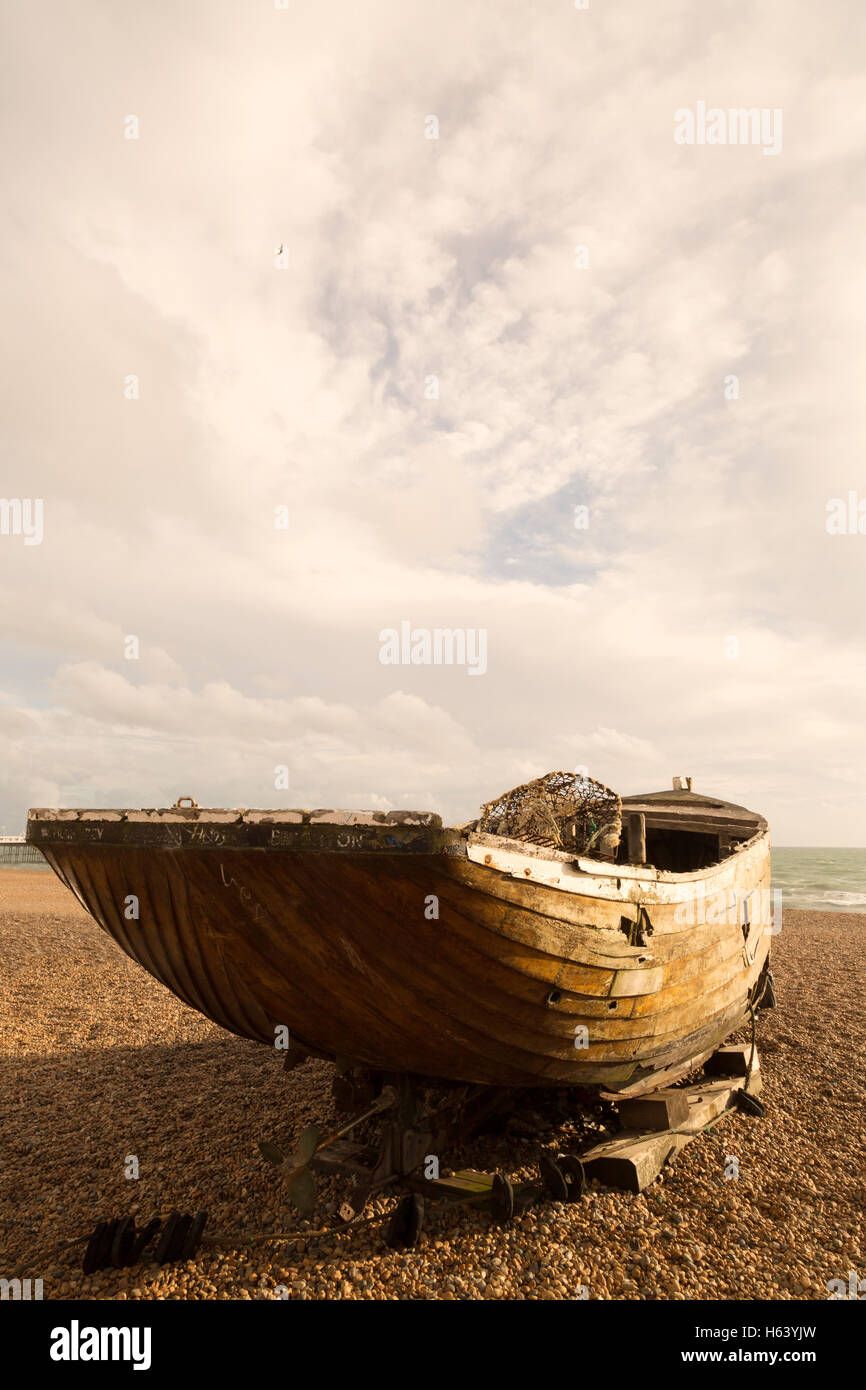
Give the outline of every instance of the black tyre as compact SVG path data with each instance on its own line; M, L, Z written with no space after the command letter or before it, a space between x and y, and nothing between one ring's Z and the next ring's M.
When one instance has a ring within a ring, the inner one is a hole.
M568 1185L565 1175L557 1163L548 1154L544 1153L540 1156L539 1165L540 1179L546 1195L550 1200L568 1202Z
M413 1248L416 1244L423 1226L425 1210L424 1201L420 1194L411 1194L401 1199L390 1220L387 1230L386 1241L390 1248L395 1249Z
M571 1203L578 1202L586 1190L586 1176L584 1167L579 1157L572 1155L559 1155L557 1163L566 1180L568 1191L567 1201Z
M495 1221L501 1225L507 1225L513 1219L515 1202L513 1186L510 1180L497 1172L493 1177L491 1208Z

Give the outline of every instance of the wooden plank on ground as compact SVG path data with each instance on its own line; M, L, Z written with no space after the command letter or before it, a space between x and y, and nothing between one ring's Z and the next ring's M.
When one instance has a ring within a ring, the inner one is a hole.
M683 1147L701 1134L707 1126L733 1106L734 1093L743 1086L745 1067L742 1073L710 1077L687 1088L658 1092L654 1095L619 1102L621 1118L631 1127L623 1130L614 1138L594 1147L581 1156L587 1176L607 1186L634 1192L643 1191ZM720 1049L724 1054L717 1066L735 1068L742 1064L741 1048ZM763 1087L756 1051L748 1092L757 1093ZM676 1122L659 1131L658 1125L667 1115L676 1116Z

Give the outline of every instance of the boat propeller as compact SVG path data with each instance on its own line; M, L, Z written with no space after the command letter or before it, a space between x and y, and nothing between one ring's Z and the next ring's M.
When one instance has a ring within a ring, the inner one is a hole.
M303 1130L293 1154L289 1157L276 1145L268 1141L260 1141L258 1146L263 1159L277 1166L287 1168L285 1183L286 1194L304 1218L312 1217L316 1201L316 1185L311 1166L317 1154L365 1120L394 1106L398 1098L397 1090L392 1085L385 1085L376 1100L322 1139L316 1126L309 1126Z
M259 1151L267 1161L279 1166L288 1168L285 1181L286 1194L303 1217L309 1218L313 1213L316 1201L316 1182L309 1165L320 1146L318 1127L309 1125L302 1133L294 1153L289 1157L275 1144L265 1141L259 1143Z

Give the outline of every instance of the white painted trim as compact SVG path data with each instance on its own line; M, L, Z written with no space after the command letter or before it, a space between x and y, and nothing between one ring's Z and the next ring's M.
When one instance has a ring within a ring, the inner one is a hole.
M744 848L717 865L688 873L674 874L640 866L602 864L598 860L572 859L560 852L550 851L550 857L525 852L513 847L517 842L495 842L495 837L470 834L467 838L467 856L474 863L507 874L516 880L538 884L578 895L623 903L683 903L692 900L694 884L711 882L714 893L733 886L751 873L768 852L768 833L764 831Z

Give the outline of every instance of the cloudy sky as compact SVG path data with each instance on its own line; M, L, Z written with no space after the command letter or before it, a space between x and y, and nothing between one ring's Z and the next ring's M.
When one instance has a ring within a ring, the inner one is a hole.
M866 10L851 0L589 0L440 0L292 0L2 1L2 498L43 502L42 543L28 544L11 508L0 542L0 822L18 834L29 805L169 805L182 793L214 806L414 807L464 821L495 793L551 769L582 765L623 794L667 787L673 774L767 814L777 844L866 844L865 534L856 533L856 501L864 497ZM408 621L413 628L485 630L488 667L382 664L380 633ZM779 113L780 151L755 143L677 143L675 113L698 105ZM828 532L828 503L853 495L854 533ZM289 767L289 791L275 790L276 766Z

